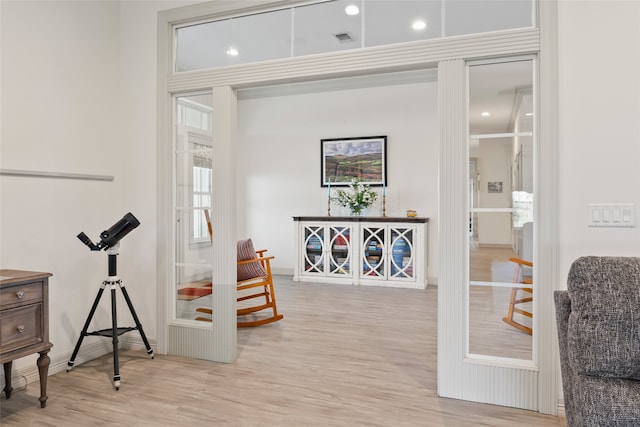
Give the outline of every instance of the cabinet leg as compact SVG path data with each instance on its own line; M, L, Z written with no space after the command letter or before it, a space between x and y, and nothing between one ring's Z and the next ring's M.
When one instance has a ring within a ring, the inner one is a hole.
M48 371L50 363L50 359L48 355L49 349L39 352L39 357L37 361L38 371L39 369L40 384L40 388L41 394L39 400L42 408L46 407L46 402L48 398L47 393L47 389Z
M13 388L12 385L12 361L11 361L4 363L4 367L5 385L4 390L6 398L9 399L11 396Z

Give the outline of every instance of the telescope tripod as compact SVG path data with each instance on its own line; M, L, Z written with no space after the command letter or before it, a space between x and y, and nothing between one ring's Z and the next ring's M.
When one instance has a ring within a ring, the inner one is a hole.
M84 337L91 335L98 336L111 337L113 345L113 367L114 365L113 385L116 390L119 390L120 384L119 364L118 341L118 337L123 334L131 331L138 330L146 348L147 352L153 360L154 355L123 282L117 277L117 262L118 248L119 244L107 250L108 258L108 278L102 284L94 301L87 319L68 364L67 372L69 372L73 366ZM87 332L100 300L106 287L109 287L111 292L111 304L112 326L111 328L99 330L91 332ZM117 318L116 291L117 287L121 290L136 326L134 327L117 327Z

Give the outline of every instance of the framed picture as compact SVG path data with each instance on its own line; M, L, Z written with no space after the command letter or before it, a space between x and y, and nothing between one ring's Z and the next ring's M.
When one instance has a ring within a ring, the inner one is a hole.
M386 136L374 136L370 137L360 137L325 139L321 139L321 187L329 186L348 186L353 178L357 178L362 182L374 186L388 186L386 167Z
M502 193L503 191L503 182L488 182L488 193Z

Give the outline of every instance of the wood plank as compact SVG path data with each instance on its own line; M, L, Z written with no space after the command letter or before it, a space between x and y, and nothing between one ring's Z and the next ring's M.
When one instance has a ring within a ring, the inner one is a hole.
M111 424L145 426L191 425L292 427L305 426L494 426L563 426L565 419L517 409L439 398L436 393L437 367L437 287L431 286L424 290L313 284L292 281L290 276L275 276L278 307L285 319L266 326L238 330L239 357L235 363L226 364L162 355L150 361L144 350L125 350L120 355L121 386L119 392L111 389L112 357L108 355L77 366L69 373L63 372L50 376L47 409L38 408L38 388L30 384L25 391L15 389L11 400L1 400L1 425L78 426Z

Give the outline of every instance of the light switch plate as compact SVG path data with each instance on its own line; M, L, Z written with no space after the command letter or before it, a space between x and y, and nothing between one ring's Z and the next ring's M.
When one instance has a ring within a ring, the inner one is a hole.
M635 204L623 203L616 203L604 204L598 203L596 204L588 204L588 223L589 227L635 227Z

